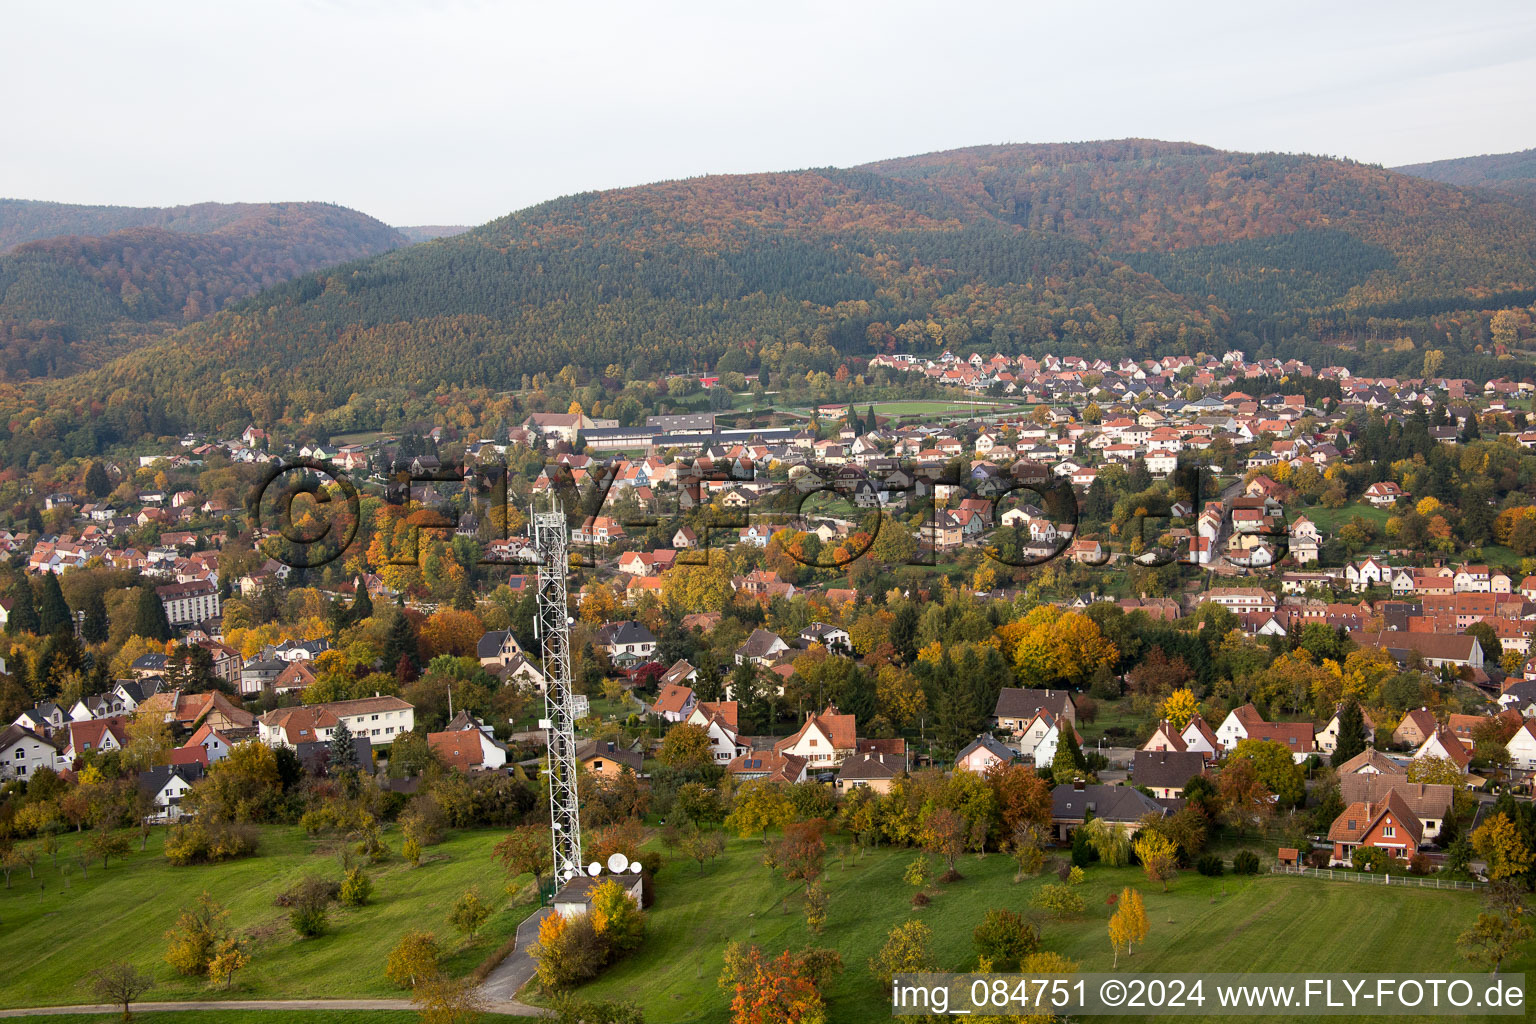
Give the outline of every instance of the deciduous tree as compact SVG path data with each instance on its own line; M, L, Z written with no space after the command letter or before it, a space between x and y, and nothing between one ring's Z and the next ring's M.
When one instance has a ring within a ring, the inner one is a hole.
M1121 893L1108 925L1109 935L1115 955L1114 966L1118 966L1118 957L1122 951L1130 953L1135 942L1143 940L1148 932L1149 925L1143 902L1138 891L1127 886Z
M94 993L105 1001L121 1005L123 1021L131 1020L130 1004L145 992L153 987L153 977L139 971L126 961L118 960L104 965L91 971L87 977Z
M385 970L386 977L400 988L412 988L423 980L435 977L439 970L439 949L434 935L429 932L415 931L404 934L388 955Z

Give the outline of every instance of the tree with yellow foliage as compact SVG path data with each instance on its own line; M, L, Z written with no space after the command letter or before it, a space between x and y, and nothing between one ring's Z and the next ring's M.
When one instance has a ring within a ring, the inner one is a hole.
M894 725L905 728L917 721L927 710L926 695L919 680L910 672L898 666L886 665L880 669L876 677L876 702L879 709Z
M1177 874L1177 849L1174 843L1166 836L1158 832L1144 830L1133 845L1138 859L1141 863L1149 880L1162 883L1164 892L1167 892L1168 882Z
M1533 854L1508 816L1501 812L1491 816L1473 832L1471 839L1474 850L1486 861L1488 878L1495 881L1522 875L1531 867Z
M578 615L582 621L591 625L600 625L615 617L619 603L612 587L605 583L596 583L587 587L580 601Z
M1181 688L1172 692L1161 704L1159 709L1161 717L1181 731L1194 716L1200 713L1201 705L1189 688Z
M1135 942L1143 940L1149 931L1149 925L1142 898L1137 890L1126 886L1118 898L1115 911L1108 922L1108 933L1114 952L1114 966L1118 967L1118 957L1123 950L1129 956Z
M1119 659L1119 652L1114 643L1105 638L1095 622L1077 612L1062 612L1053 606L1046 605L1035 608L1022 619L1000 628L997 632L1006 652L1011 652L1015 667L1021 677L1031 686L1069 685L1081 683L1101 667L1110 667Z

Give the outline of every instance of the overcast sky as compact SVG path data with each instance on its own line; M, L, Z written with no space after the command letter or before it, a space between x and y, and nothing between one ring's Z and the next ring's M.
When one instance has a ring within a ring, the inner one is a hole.
M1101 2L908 3L771 0L755 3L480 3L469 0L163 0L159 2L0 0L0 196L91 203L170 205L208 200L326 200L354 207L397 225L476 223L557 195L699 174L839 165L981 143L1066 141L1133 136L1195 141L1227 149L1317 152L1386 165L1536 147L1536 4L1523 0L1471 4L1302 2L1284 4Z

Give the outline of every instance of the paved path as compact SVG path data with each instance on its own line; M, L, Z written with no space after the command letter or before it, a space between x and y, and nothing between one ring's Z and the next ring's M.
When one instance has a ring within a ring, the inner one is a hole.
M552 908L543 908L524 920L517 928L515 949L487 976L480 989L480 993L488 1008L497 1012L535 1016L544 1015L545 1011L520 1002L516 998L518 992L533 978L535 966L526 949L536 940L539 927L545 917L554 912Z

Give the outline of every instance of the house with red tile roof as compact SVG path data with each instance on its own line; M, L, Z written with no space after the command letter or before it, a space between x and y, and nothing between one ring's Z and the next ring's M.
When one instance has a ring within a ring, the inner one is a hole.
M739 781L765 779L792 784L805 781L808 761L793 754L766 750L748 750L738 755L726 767L731 776Z
M1455 763L1464 773L1473 758L1470 747L1464 744L1446 727L1440 726L1415 750L1414 759L1433 757L1445 758Z
M804 723L795 733L776 742L773 749L777 753L788 753L804 758L811 767L823 767L837 764L857 750L856 716L839 713L835 705L828 705L821 713L808 713Z
M651 713L658 715L668 722L683 722L693 710L695 703L694 692L691 687L675 683L668 683L661 687L657 700L651 707Z
M1425 707L1407 712L1392 734L1392 741L1395 745L1418 748L1435 732L1438 725L1434 716Z
M1394 789L1378 802L1360 802L1351 804L1331 825L1328 837L1333 846L1330 864L1349 864L1354 850L1359 847L1377 847L1399 860L1406 861L1414 856L1423 840L1423 825L1401 796Z
M432 750L445 765L467 774L474 771L495 770L506 766L507 750L480 729L471 727L466 729L428 733L428 743Z
M89 752L122 750L127 744L126 718L122 716L113 716L105 718L83 721L72 721L67 724L64 751L65 761L72 762Z
M744 742L739 733L738 718L738 701L720 701L716 702L700 702L693 707L684 723L704 729L710 741L713 762L725 765L738 756L750 750L750 745Z

